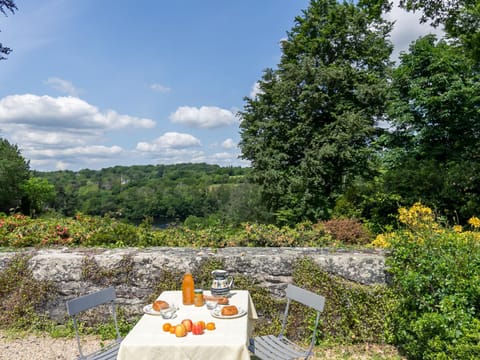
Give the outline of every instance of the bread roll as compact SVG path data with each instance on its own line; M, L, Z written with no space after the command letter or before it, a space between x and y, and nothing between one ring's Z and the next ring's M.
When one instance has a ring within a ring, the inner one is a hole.
M238 308L234 305L227 305L229 306L224 306L221 310L221 314L224 316L230 316L238 314Z
M217 302L218 302L219 305L228 305L229 301L227 297L219 297Z
M163 309L167 309L169 308L169 304L166 302L162 300L156 300L152 305L153 310L157 311L158 312Z

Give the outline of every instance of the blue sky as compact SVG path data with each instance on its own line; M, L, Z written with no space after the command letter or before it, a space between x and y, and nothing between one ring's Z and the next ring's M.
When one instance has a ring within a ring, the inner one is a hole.
M279 42L293 26L295 17L308 7L308 0L174 0L141 0L137 2L121 0L15 0L19 11L7 17L0 16L0 42L14 50L5 61L0 61L0 136L18 145L31 168L40 171L96 169L118 165L165 164L188 162L203 162L225 166L249 166L248 162L239 158L239 120L235 113L243 108L245 96L251 95L256 81L260 79L265 68L276 67L281 55ZM398 20L391 39L395 46L395 54L406 49L410 41L431 30L419 24L415 17L395 9L389 17Z

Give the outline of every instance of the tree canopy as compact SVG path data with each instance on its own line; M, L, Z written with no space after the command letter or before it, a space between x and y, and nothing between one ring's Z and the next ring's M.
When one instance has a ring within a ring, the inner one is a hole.
M51 184L47 179L35 177L31 177L22 184L21 189L24 195L22 202L22 210L32 216L43 211L48 202L53 200L55 197L54 185Z
M150 165L118 166L97 170L84 169L77 172L70 171L34 172L35 176L44 179L55 186L55 199L41 199L52 209L65 215L72 216L79 212L92 215L107 215L137 222L149 217L158 223L166 223L183 221L190 217L195 218L195 222L208 219L236 224L245 221L261 220L267 217L258 199L258 187L248 183L246 179L249 169L236 167L221 167L217 165L199 164L176 164L174 165ZM32 199L38 199L40 186L34 186ZM32 185L43 185L36 182Z
M12 145L5 139L0 138L0 211L7 212L12 208L20 207L22 197L21 186L24 181L28 179L29 175L29 162L24 159L17 145Z
M302 219L328 218L328 210L342 189L358 175L368 171L372 149L370 145L376 133L374 125L384 112L385 101L388 93L389 62L392 46L386 38L391 30L391 24L351 3L338 4L336 0L313 0L303 14L295 19L295 25L282 45L283 54L277 70L267 69L259 83L260 93L254 98L248 98L241 114L241 146L244 158L251 160L254 180L262 186L264 200L277 215L277 219L292 222Z
M409 51L401 56L401 63L394 73L393 89L395 95L390 114L393 129L388 146L394 164L385 175L388 185L387 191L399 194L410 203L421 199L431 206L451 216L459 217L464 220L473 215L480 205L480 158L477 150L480 145L480 74L476 69L474 63L461 48L449 44L443 40L437 41L435 35L429 35L419 39L411 45Z

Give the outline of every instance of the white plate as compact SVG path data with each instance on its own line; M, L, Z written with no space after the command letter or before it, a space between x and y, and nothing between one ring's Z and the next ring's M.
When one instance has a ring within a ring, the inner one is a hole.
M157 311L152 308L152 304L147 304L149 305L144 306L143 310L145 314L160 316L164 317L165 318L160 311ZM171 319L175 318L176 316L175 312L170 318Z
M211 315L216 318L223 319L229 319L241 317L247 314L247 311L241 308L238 308L238 313L234 315L226 316L222 315L221 312L221 308L218 307L211 311Z
M145 314L154 315L161 315L160 311L157 311L152 308L152 304L147 304L149 305L144 306L143 310Z

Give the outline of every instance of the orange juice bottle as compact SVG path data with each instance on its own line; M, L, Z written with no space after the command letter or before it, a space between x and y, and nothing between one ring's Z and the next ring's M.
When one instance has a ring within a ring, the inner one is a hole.
M194 304L194 282L192 274L187 272L184 276L183 278L182 287L182 301L184 305L190 305Z

